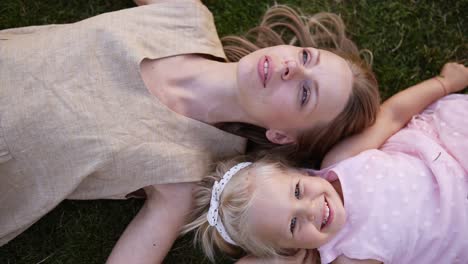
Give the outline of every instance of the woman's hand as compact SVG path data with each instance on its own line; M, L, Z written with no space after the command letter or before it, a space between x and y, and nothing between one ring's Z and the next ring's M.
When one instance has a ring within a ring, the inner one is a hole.
M138 6L144 5L148 4L149 0L134 0L134 3Z
M136 3L135 4L139 6L143 5L154 4L152 3L162 2L162 0L132 0Z
M461 64L455 63L446 63L443 67L441 71L440 76L435 77L440 81L443 88L447 94L460 91L468 86L468 68Z

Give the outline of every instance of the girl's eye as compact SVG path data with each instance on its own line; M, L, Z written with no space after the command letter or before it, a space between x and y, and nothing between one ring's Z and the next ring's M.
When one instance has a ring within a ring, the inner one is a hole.
M302 52L303 64L305 65L307 62L309 58L309 53L304 49Z
M294 233L294 228L295 230L297 218L295 217L291 219L290 228L290 232L293 233Z
M309 95L309 88L305 85L303 85L302 88L301 105L301 106L305 105L306 101L307 102Z
M301 198L300 197L300 192L299 183L297 183L295 187L295 190L294 194L297 199Z

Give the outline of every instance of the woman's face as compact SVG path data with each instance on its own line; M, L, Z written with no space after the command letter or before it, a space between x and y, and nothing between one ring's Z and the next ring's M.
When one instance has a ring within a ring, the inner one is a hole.
M252 204L248 214L248 224L254 235L265 241L274 241L275 247L283 249L313 249L322 246L335 236L345 223L345 210L340 196L330 183L322 178L305 175L299 172L292 171L287 173L278 173L270 176L256 177Z
M330 52L313 48L303 48L287 45L282 45L262 49L245 56L239 61L237 75L240 103L243 109L254 124L264 127L270 130L283 132L295 140L300 133L312 128L317 124L330 122L343 110L352 90L353 75L347 62L340 57Z

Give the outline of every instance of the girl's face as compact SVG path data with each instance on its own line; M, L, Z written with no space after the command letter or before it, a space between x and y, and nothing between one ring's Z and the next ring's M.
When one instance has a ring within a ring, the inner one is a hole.
M273 241L275 247L283 249L313 249L322 246L335 236L345 223L345 212L342 200L337 192L328 181L321 178L305 175L295 171L284 173L279 172L271 176L256 177L254 195L248 217L248 221L253 234L264 241Z
M240 102L243 109L256 124L269 129L279 130L295 138L301 132L309 129L321 122L326 123L331 121L343 110L352 90L353 75L347 62L342 58L330 52L313 48L303 48L287 45L281 45L258 50L242 58L238 64L237 77Z

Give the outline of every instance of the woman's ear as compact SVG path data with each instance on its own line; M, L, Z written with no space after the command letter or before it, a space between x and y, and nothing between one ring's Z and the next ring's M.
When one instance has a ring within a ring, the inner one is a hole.
M283 131L274 129L268 129L266 132L266 136L268 140L276 144L282 145L289 144L297 142L296 141L295 137Z

